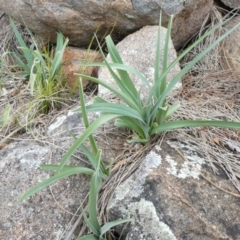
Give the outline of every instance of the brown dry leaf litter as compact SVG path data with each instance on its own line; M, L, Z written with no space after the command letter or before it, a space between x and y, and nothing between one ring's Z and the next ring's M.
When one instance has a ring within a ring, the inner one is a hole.
M183 80L183 89L169 101L172 102L180 101L182 107L176 113L173 118L176 119L206 119L236 121L240 122L240 72L238 71L229 70L216 72L203 77L194 77L186 76ZM193 128L185 130L179 130L173 134L170 132L166 137L173 138L191 145L197 152L206 158L215 173L218 173L217 166L223 169L236 188L240 191L240 131L238 130L208 127L203 127L199 128Z

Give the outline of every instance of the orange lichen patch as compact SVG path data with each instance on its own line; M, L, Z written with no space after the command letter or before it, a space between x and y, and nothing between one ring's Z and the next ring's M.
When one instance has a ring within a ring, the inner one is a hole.
M100 53L96 51L77 48L75 47L67 47L64 53L63 58L63 63L62 70L67 79L67 86L71 87L72 88L78 89L79 79L75 74L76 73L82 73L89 76L96 76L97 71L99 67L95 67L91 66L90 67L82 66L80 65L84 62L100 62L102 61L102 57ZM84 88L88 85L89 81L85 79L83 79L83 86Z

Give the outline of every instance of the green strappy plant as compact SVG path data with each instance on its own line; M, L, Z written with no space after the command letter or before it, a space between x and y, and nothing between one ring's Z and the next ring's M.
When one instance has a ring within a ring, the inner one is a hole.
M106 235L109 230L115 226L120 224L125 223L130 221L130 219L123 219L105 223L102 227L100 224L98 218L97 204L98 196L99 191L103 180L105 180L111 170L106 168L101 158L101 150L97 146L94 137L90 134L88 138L92 149L91 151L86 145L82 144L80 147L83 152L94 170L90 168L75 166L66 165L59 171L60 168L59 165L40 165L40 169L54 171L56 174L33 187L20 198L19 202L22 201L59 180L76 174L85 174L91 176L90 185L90 191L88 200L87 211L83 210L83 214L85 222L91 234L78 238L78 240L102 240L107 239ZM85 126L85 127L89 127L89 121L86 113L82 81L80 81L79 90L80 88L80 103L83 110L82 114ZM75 140L77 138L71 133L70 133Z
M80 74L76 75L101 85L117 96L124 104L120 104L109 102L100 97L96 97L93 103L86 107L87 112L100 112L103 114L94 122L89 127L78 140L83 139L87 136L87 132L91 133L98 127L111 119L116 118L115 125L121 127L133 130L136 135L129 142L135 142L148 143L152 135L166 131L188 127L215 126L213 127L231 128L240 129L240 122L235 122L212 120L186 120L168 121L168 119L180 106L179 102L171 106L166 104L166 97L181 79L193 66L197 62L228 35L236 29L240 24L235 26L226 32L199 54L190 62L177 74L167 84L167 76L170 71L191 49L222 25L220 24L216 25L214 28L208 31L200 38L179 55L172 63L168 64L168 54L173 17L171 15L168 27L165 42L162 64L162 70L160 73L160 48L161 28L159 27L157 40L154 79L154 84L151 86L147 79L138 71L130 66L124 64L117 49L114 44L110 36L106 36L106 43L112 63L107 61L99 44L99 48L104 58L104 63L87 64L87 66L96 66L107 67L118 88L105 82L104 80ZM149 93L148 98L145 102L141 100L140 93L135 87L128 73L134 74L148 87ZM116 70L117 74L113 71ZM160 21L161 23L161 14Z
M180 106L179 102L171 106L167 106L166 99L167 96L181 79L192 67L196 63L206 54L239 26L239 24L226 32L197 56L167 83L167 76L170 71L191 49L221 26L221 24L216 25L214 28L208 31L200 38L179 55L171 64L168 64L168 53L173 17L171 16L168 27L165 43L162 65L162 70L160 73L160 46L161 28L159 27L157 40L155 66L154 80L154 84L150 85L147 80L140 72L133 68L124 64L110 36L106 37L106 44L113 63L108 62L105 57L100 45L99 47L104 59L104 63L84 64L87 66L96 66L107 67L118 87L108 84L103 80L81 74L77 74L80 78L84 78L102 85L113 93L122 100L123 104L111 103L97 96L92 104L86 106L84 101L82 87L80 83L80 96L81 108L77 111L81 111L85 123L86 129L79 137L74 137L75 141L63 157L59 165L41 165L42 169L55 171L54 175L31 189L21 197L20 202L44 188L60 179L76 174L83 173L91 176L90 191L90 195L88 205L88 217L84 212L84 217L87 225L92 232L90 235L82 237L78 240L97 240L104 239L106 231L118 224L128 221L128 219L106 224L101 228L97 218L97 197L101 182L104 180L109 173L101 160L101 151L97 148L92 135L94 131L102 125L111 120L116 118L115 125L133 130L137 136L130 141L135 142L147 143L154 134L185 127L192 127L211 126L238 129L240 128L240 123L238 122L203 120L166 121ZM93 169L67 165L71 155L80 147L89 160ZM145 83L149 90L149 96L145 103L140 97L140 93L135 87L128 73L134 74ZM101 112L101 114L96 120L89 124L87 117L87 112ZM92 149L91 151L84 145L84 141L89 138ZM161 13L160 15L160 24L161 22Z

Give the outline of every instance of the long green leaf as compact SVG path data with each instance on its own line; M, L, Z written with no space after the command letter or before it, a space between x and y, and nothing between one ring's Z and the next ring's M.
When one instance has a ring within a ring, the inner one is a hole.
M55 171L57 170L59 165L57 164L41 164L39 167L40 169L45 170ZM78 166L67 165L66 164L62 170L63 171L70 169L76 168Z
M48 164L50 165L46 164L43 164L39 166L40 168L40 169L44 170L57 171L57 170L59 166L60 165ZM79 166L65 165L62 170L63 171L70 169L76 168ZM107 175L101 172L99 173L102 179L106 179L107 177ZM80 149L82 146L81 144Z
M10 24L12 28L17 39L17 40L22 48L25 48L23 49L22 49L24 56L27 61L29 68L30 69L33 62L33 58L32 54L28 51L27 51L24 49L28 47L27 46L21 35L18 30L11 17L10 20Z
M125 93L120 90L119 90L115 87L109 84L108 84L103 80L97 78L91 77L83 74L79 74L79 73L75 75L82 77L83 78L99 84L106 88L111 92L115 94L117 96L123 101L130 107L136 110L140 113L142 112L142 110L140 106L134 101Z
M98 166L95 171L91 178L90 185L90 189L88 206L89 218L90 223L91 223L97 232L97 234L95 233L98 237L100 234L100 227L97 216L98 216L97 207L98 192L99 192L101 186L102 180L99 174L99 166L101 158L101 151L98 151L97 158Z
M175 103L175 104L168 106L168 110L166 114L165 119L166 120L176 111L181 107L180 104L181 103Z
M98 168L97 167L97 163L95 155L83 144L81 144L80 147L83 152L90 162L94 169ZM102 172L100 173L103 175L101 175L103 179L106 179L108 175L108 172L105 167L103 162L101 160L100 167ZM70 131L68 131L70 135L75 139L73 140L77 140L77 137Z
M180 128L191 127L201 127L203 126L227 128L238 129L240 129L240 122L230 122L226 121L208 120L180 120L176 121L172 121L166 122L152 129L151 135L165 131L167 131Z
M92 234L91 235L87 235L79 238L76 240L99 240L99 238Z
M120 79L125 82L123 82L125 87L127 88L129 93L130 93L132 97L137 98L138 98L138 93L134 85L127 72L120 69L117 69L118 72L120 76ZM114 63L118 63L123 64L123 62L118 52L118 51L111 38L111 36L107 36L106 38L106 42L108 50L109 53Z
M114 69L123 70L128 72L131 73L137 77L141 80L143 84L149 88L151 87L150 83L149 82L143 74L136 69L131 66L129 66L124 64L114 63L110 63L109 61L108 65L109 63L110 68ZM81 66L92 66L103 67L107 67L106 64L107 63L92 62L94 63L82 63Z
M82 81L81 77L80 79L79 90L79 94L81 110L82 115L85 127L86 128L88 128L90 124L89 125L89 121L87 115L86 106L84 96ZM95 140L92 135L91 133L89 136L89 140L94 153L95 154L97 154L98 150Z
M2 117L2 121L0 118L0 125L3 124L7 124L8 123L10 119L11 105L9 104L7 104L4 109L3 116Z
M154 72L154 83L156 83L158 81L160 72L159 73L160 65L160 52L161 36L161 31L162 15L162 11L160 11L159 20L158 32L157 36L156 51L155 61ZM158 92L160 91L155 91Z
M100 235L98 230L96 229L92 223L87 217L84 210L82 210L82 212L85 223L91 232L94 232L92 233L96 236L99 236Z
M34 90L37 80L38 73L37 72L37 68L40 63L40 62L38 58L35 58L33 62L33 64L31 68L30 76L29 80L30 86L30 92L33 97L34 94Z
M105 225L101 227L101 236L111 229L112 228L116 226L124 223L129 222L132 220L130 219L120 219L122 220L117 220L110 222L106 223Z
M171 32L173 19L173 15L171 15L168 25L166 37L165 41L164 50L163 61L162 70L163 74L167 69L168 65L169 51L169 44L171 40ZM161 95L164 90L165 90L167 83L167 74L162 80L160 86L160 93L157 97L156 99L158 99Z
M77 148L81 146L81 145L89 136L91 134L99 127L110 120L118 117L120 115L112 114L106 114L102 115L91 124L82 134L73 144L69 149L65 155L64 155L62 160L60 164L59 165L58 172L60 172L68 161L73 153L75 152Z
M205 49L199 54L189 63L176 75L168 85L152 109L150 116L154 116L159 106L161 106L163 102L164 102L166 97L169 93L180 80L194 65L196 63L203 57L212 49L217 45L227 36L240 26L240 23L239 23L229 30L216 40L212 43ZM172 65L173 64L171 64L163 75L164 77L166 73Z
M121 77L121 79L116 75L109 65L108 61L107 61L103 52L100 44L97 38L96 39L98 43L99 47L99 48L104 60L104 62L106 65L112 77L121 90L124 92L139 109L140 112L141 108L141 100L139 95L134 93L135 91L136 90L135 87L131 81L129 77L130 76L125 76L126 80L124 81L123 75L119 74ZM107 45L109 53L110 55L111 51L114 56L114 50L110 48L114 48L116 50L116 54L118 54L119 55L115 47L114 44L110 45L108 44L110 39L111 42L111 38L109 35L109 38L106 38L106 42L108 41ZM130 91L128 84L128 82L130 81L129 85L130 84L132 84L135 90ZM120 57L120 55L118 61L120 62L115 61L115 63L123 63ZM115 58L114 58L115 60L117 59ZM120 71L119 69L118 72ZM127 84L126 82L127 80ZM126 73L127 75L127 72Z
M61 33L57 33L57 46L56 50L52 64L52 69L50 78L56 75L60 68L61 67L63 55L66 47L69 41L69 40L67 37L64 41L64 37Z
M76 240L99 240L99 238L92 234L89 234L91 235L87 235L79 238Z
M20 202L35 194L36 193L45 188L51 184L59 180L75 174L83 173L88 175L92 175L94 172L93 170L86 168L80 167L76 167L74 168L66 169L62 172L58 173L51 177L38 184L25 193L19 200L18 202Z
M121 115L134 118L144 122L144 120L142 116L135 110L127 106L115 103L106 102L104 103L94 103L90 105L86 106L86 111L89 112L94 112L111 113ZM80 112L82 112L81 109Z
M119 117L115 122L115 126L125 128L132 130L137 133L140 138L143 139L149 139L149 129L150 129L147 125L142 123L137 120L127 117Z
M165 72L162 72L161 76L160 76L158 81L155 83L150 92L149 95L147 102L147 104L150 104L152 100L152 95L153 97L155 92L158 89L163 78L165 78L167 75L175 65L179 63L182 58L187 54L196 46L217 29L224 24L230 21L232 17L225 21L215 25L212 29L208 31L204 34L192 44L187 48L170 64ZM221 36L221 38L215 45L214 42L210 45L209 46L210 48L207 52L206 49L205 49L203 56L213 48L228 35L237 28L239 24L235 26L234 29L231 29ZM171 92L171 90L181 78L181 76L180 77L177 81L176 80L170 90ZM191 68L197 61L194 63L193 64L191 62L188 64L192 64L190 67L182 76L188 71L191 69ZM167 95L169 92L168 90ZM166 97L165 95L164 99Z

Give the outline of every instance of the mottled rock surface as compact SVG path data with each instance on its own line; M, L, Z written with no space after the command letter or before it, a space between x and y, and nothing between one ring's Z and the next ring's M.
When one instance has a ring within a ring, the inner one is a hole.
M154 69L156 49L157 40L157 36L158 26L147 26L134 33L129 35L124 39L116 45L119 53L125 65L128 65L136 69L145 76L150 84L153 85L154 81ZM139 78L132 74L130 76L137 90L141 90L142 97L141 98L146 100L149 94L149 90L145 84ZM100 68L98 73L99 78L110 84L117 86L107 68ZM174 61L177 55L172 42L170 42L169 47L169 56L168 61L169 65L173 60ZM163 56L163 51L164 45L167 29L162 27L161 32L160 57ZM111 93L105 88L99 85L99 96L107 99L111 99ZM176 64L174 68L170 72L168 75L169 82L180 70L179 64ZM111 62L109 54L106 59ZM163 65L160 59L160 67ZM182 86L179 83L178 86Z
M59 163L63 155L73 141L66 130L68 129L77 135L82 131L80 114L71 112L56 119L52 125L48 128L48 137L43 141L36 141L32 140L30 135L23 135L21 140L17 140L0 150L0 239L3 240L17 239L22 240L34 239L51 240L60 239L68 233L74 222L70 222L77 209L89 190L89 177L82 175L75 175L60 181L43 190L21 203L16 203L25 192L38 183L48 178L52 173L39 169L40 164L49 163ZM85 159L79 152L74 153L77 158L71 158L71 164L79 166L86 166ZM73 239L77 238L76 234ZM79 233L79 228L76 233Z
M0 0L0 9L8 14L21 23L24 24L34 32L45 39L55 42L56 38L56 31L60 31L70 39L70 44L76 46L87 46L90 42L94 32L98 29L97 35L102 38L106 32L110 29L114 28L112 34L116 40L147 25L157 25L159 20L159 13L161 8L164 12L163 21L163 26L167 26L168 19L168 15L172 14L176 15L172 33L174 45L178 48L185 44L187 40L195 34L200 28L204 19L208 13L213 4L213 0L178 0L170 1L166 0L162 1L143 0L104 0L98 1L94 0L82 1L71 1L35 0L37 1L21 0L17 1L11 0L8 1Z
M237 28L237 29L224 39L221 45L221 65L224 70L231 69L239 69L240 65L240 57L239 59L240 53L240 47L239 43L240 37L240 27ZM230 20L224 27L225 30L229 30L240 22L240 18L239 16Z
M239 0L221 0L225 5L231 8L239 8L240 7L240 3Z
M159 239L170 240L181 239L208 240L231 239L240 239L240 211L239 194L237 198L225 191L238 194L232 185L221 171L219 176L215 175L210 171L203 158L195 152L187 145L176 142L167 142L160 145L156 145L149 153L134 174L116 188L113 198L108 207L110 219L132 217L131 224L116 227L117 233L122 236L120 239L136 240L143 239L154 240Z

